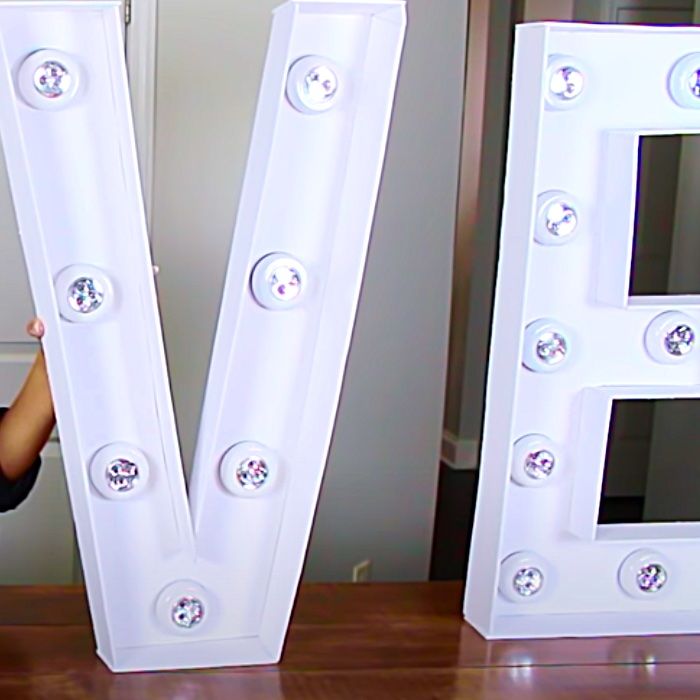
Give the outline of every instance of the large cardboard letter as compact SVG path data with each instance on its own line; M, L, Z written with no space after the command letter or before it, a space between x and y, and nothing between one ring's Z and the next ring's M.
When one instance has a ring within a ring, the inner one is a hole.
M384 153L405 22L403 1L291 0L276 10L212 357L189 498L186 491L171 402L136 163L118 2L0 4L0 127L36 308L47 324L45 344L71 498L99 654L116 671L274 662L279 659L299 578L328 449L359 292Z
M696 296L630 296L630 283L640 136L700 132L700 29L686 28L539 24L519 27L517 33L506 191L490 362L486 417L477 510L465 601L465 617L487 638L700 632L700 605L696 591L700 561L700 523L597 524L612 401L616 399L700 398L700 298Z

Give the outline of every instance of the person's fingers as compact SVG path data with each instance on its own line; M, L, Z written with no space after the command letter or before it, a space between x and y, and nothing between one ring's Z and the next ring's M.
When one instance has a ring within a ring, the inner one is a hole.
M33 337L39 339L43 337L45 330L43 322L38 318L33 318L27 325L26 329L28 334Z

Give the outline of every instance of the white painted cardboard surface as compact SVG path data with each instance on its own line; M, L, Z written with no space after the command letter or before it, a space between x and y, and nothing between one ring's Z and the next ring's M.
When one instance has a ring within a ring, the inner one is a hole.
M670 90L675 67L685 56L696 54L689 65L700 67L700 28L636 27L542 23L517 28L507 171L478 500L465 597L465 618L487 638L572 636L700 632L700 609L696 589L700 573L700 531L697 523L597 525L611 401L626 398L700 398L700 354L696 349L680 362L666 363L655 360L645 349L645 335L651 322L663 312L684 312L700 336L700 300L697 296L629 297L639 137L645 135L699 132L700 99L677 103ZM523 366L525 327L545 317L568 329L569 360L554 372L534 371ZM553 190L567 192L577 203L578 235L565 245L545 245L534 240L539 194ZM550 483L533 489L511 479L514 442L529 434L546 435L557 447L557 462ZM622 562L649 549L666 565L669 580L659 592L632 596L620 584ZM512 599L512 571L504 575L502 561L522 553L539 561L545 584L537 595ZM549 66L556 61L579 67L585 79L581 96L560 108L549 104Z
M99 655L113 671L269 663L279 660L300 575L332 430L359 293L382 164L405 24L403 1L290 0L276 10L212 359L189 498L186 491L171 402L139 183L117 2L10 2L0 5L0 127L36 309L48 328L44 340L71 498ZM59 50L75 62L81 79L77 95L61 110L30 107L18 90L19 65L37 49ZM284 97L288 70L295 60L306 55L326 57L338 67L341 91L332 109L318 114L301 114ZM288 310L265 310L250 292L250 275L259 258L281 251L301 261L309 276L301 302ZM274 486L251 497L239 497L224 488L219 468L229 447L248 440L263 444L278 466ZM126 498L104 496L91 480L96 453L115 442L141 450L147 461L148 474ZM69 266L98 268L112 287L99 314L74 323L61 316L59 273ZM171 620L172 601L194 591L205 607L203 622L187 630ZM207 284L195 278L182 284Z

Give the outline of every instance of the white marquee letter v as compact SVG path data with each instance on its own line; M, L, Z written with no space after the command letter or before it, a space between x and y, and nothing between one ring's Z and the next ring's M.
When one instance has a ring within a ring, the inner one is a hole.
M291 0L276 10L213 352L188 502L175 428L138 178L117 2L7 2L0 5L0 125L15 206L37 311L47 322L45 344L71 498L99 654L113 671L266 663L279 659L305 552L329 445L358 297L385 146L405 22L403 1Z

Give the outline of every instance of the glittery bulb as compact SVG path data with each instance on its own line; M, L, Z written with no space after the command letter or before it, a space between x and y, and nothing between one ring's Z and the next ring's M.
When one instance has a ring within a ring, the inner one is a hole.
M571 66L563 66L552 73L550 80L549 89L554 96L559 99L565 101L573 100L580 95L583 90L584 84L584 79L583 75L578 69Z
M62 96L70 90L73 80L67 68L61 63L57 61L45 61L34 71L33 81L36 91L44 97L50 99L58 98Z
M133 461L121 458L113 461L107 466L107 478L109 486L112 490L120 493L133 490L139 481L139 470L137 465Z
M205 614L205 610L202 602L197 598L193 596L182 596L177 601L172 608L172 612L171 616L174 623L180 628L190 629L201 623Z
M549 450L544 449L531 452L527 455L524 466L524 470L529 477L535 480L540 480L548 478L553 472L556 462L555 455Z
M286 265L280 265L273 270L269 276L268 281L272 295L277 299L284 302L289 302L294 300L298 297L302 290L302 282L300 272L293 267Z
M68 301L71 308L75 311L83 314L87 314L95 311L101 306L104 300L104 291L101 284L96 280L90 277L80 277L73 282L68 291Z
M320 65L310 70L303 79L303 100L309 108L314 108L323 107L331 101L336 95L338 88L338 79L335 73L328 66Z
M549 233L559 238L565 238L572 235L575 231L578 223L576 211L573 207L563 201L558 201L551 204L547 209L545 215L545 224Z
M536 350L537 357L545 364L551 366L556 365L564 361L568 352L568 347L566 339L562 334L552 331L547 331L540 336L537 341Z
M541 590L544 583L544 576L541 570L535 567L524 567L517 571L513 579L513 587L517 594L523 597L531 597L535 595Z
M665 335L664 342L664 347L669 354L675 357L680 357L688 354L693 349L695 341L695 334L692 328L685 324L680 324L671 330Z
M256 490L262 487L266 483L269 476L269 469L266 463L263 459L256 457L249 457L241 462L236 471L236 478L241 487L247 490Z
M661 590L667 581L667 573L663 566L657 563L652 563L642 567L638 572L636 578L637 585L642 592L647 593L655 593Z
M693 97L700 99L700 67L691 73L688 79L688 86L691 93Z

